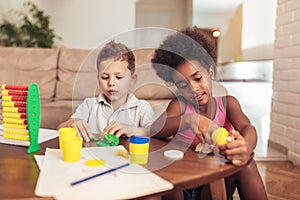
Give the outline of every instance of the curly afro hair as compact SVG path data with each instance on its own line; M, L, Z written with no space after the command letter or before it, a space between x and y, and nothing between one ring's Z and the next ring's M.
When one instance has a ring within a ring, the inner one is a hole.
M215 63L212 57L216 55L213 52L213 41L208 36L207 32L203 31L196 27L189 28L183 29L175 33L168 36L160 45L154 52L154 54L151 60L152 63L157 75L167 82L173 83L173 72L176 67L184 62L193 60L198 61L208 72L210 67L215 68ZM208 54L207 49L209 52Z

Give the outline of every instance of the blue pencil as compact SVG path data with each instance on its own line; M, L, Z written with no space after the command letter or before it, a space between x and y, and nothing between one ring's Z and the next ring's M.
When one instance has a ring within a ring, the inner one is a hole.
M98 174L96 174L92 176L82 179L78 181L72 182L71 185L72 186L82 183L89 180L105 174L112 172L116 170L130 165L130 163L126 163L126 164L116 167L100 173Z

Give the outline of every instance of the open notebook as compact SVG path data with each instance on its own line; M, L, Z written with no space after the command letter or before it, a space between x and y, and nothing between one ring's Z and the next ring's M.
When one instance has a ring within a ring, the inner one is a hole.
M128 166L79 184L74 186L69 185L73 182L124 164L129 163L129 160L119 156L114 155L115 151L121 149L125 150L124 146L118 146L114 147L97 147L83 148L82 151L81 160L77 162L71 163L64 162L62 158L62 151L59 149L47 149L44 158L37 157L40 169L40 173L35 191L36 196L49 197L53 197L57 199L70 199L74 200L78 199L87 199L91 200L96 199L129 199L164 191L171 190L173 185L140 165L135 164L131 164ZM85 165L85 162L91 159L100 159L106 162L105 166L92 167Z

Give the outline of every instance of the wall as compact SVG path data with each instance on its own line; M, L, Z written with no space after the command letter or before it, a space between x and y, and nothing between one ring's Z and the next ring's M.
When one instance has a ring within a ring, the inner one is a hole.
M241 45L242 23L242 3L238 4L238 3L233 4L233 2L230 4L221 2L214 1L212 5L210 0L193 0L193 24L202 28L217 28L221 31L221 35L218 39L218 63L221 63L230 61L235 60L236 57L241 55ZM225 6L224 4L229 4Z
M124 32L129 31L135 28L135 0L88 0L84 1L80 0L67 0L63 1L57 0L43 0L41 1L33 1L38 7L46 12L51 18L51 25L55 30L55 32L63 38L63 41L57 43L59 47L61 45L76 48L95 48L101 43L105 42L113 36L117 35ZM19 9L26 0L11 0L7 1L0 1L0 9L1 13L5 13L10 9Z
M138 0L136 4L136 28L144 28L144 31L135 34L135 45L138 47L152 47L156 48L165 38L166 36L170 34L176 30L189 26L191 24L192 6L192 1L190 0ZM143 27L148 27L147 30Z
M236 59L236 58L241 56L242 54L241 41L242 33L242 5L240 5L229 22L228 27L226 32L222 32L220 39L219 37L219 41L218 56L219 56L218 61L220 63L237 60Z
M275 35L274 36L275 28L276 6L276 0L243 0L243 16L242 39L242 56L244 60L273 59L273 47Z
M295 164L300 165L300 80L300 11L300 7L299 0L278 0L277 16L276 23L275 55L274 60L273 89L271 120L269 143L270 144L287 150L288 159L294 162Z
M136 6L136 28L147 27L160 27L167 28L175 30L181 28L186 27L188 23L188 12L189 0L162 0L164 1L158 0L138 0Z

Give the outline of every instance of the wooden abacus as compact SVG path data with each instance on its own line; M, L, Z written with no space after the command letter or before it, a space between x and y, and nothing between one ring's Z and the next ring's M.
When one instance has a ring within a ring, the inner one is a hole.
M38 136L40 125L40 97L38 87L36 84L31 84L28 86L22 86L10 85L2 84L2 106L3 128L3 137L8 139L17 140L22 140L29 141L30 143L27 153L32 153L41 149L38 143Z

